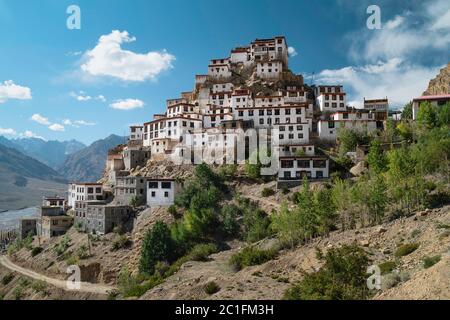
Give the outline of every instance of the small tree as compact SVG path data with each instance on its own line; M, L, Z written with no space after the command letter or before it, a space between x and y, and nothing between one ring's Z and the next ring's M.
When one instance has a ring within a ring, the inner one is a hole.
M133 207L134 208L138 207L141 203L141 199L137 196L133 196L130 200L129 205Z
M380 142L378 139L374 139L371 144L367 159L369 166L370 169L376 174L386 171L388 162L386 155L385 155Z
M287 290L285 294L285 299L292 300L358 300L367 299L370 293L366 283L367 275L366 271L369 264L369 260L364 250L355 245L347 245L340 248L334 248L327 252L324 258L320 253L319 258L324 261L324 265L319 271L306 275L300 283Z
M421 103L419 109L417 117L417 121L428 129L436 127L438 124L438 116L436 108L430 102L426 101Z
M412 102L408 102L404 107L402 111L401 118L407 120L409 120L413 118L412 107Z
M175 248L171 235L170 231L166 224L160 221L155 223L153 228L147 232L144 238L141 251L140 267L140 271L147 274L153 274L156 264L160 261L164 262L165 261L171 262L173 258L173 253Z

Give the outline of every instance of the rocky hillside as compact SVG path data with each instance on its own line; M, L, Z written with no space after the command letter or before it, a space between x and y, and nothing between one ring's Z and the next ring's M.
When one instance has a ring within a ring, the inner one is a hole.
M368 253L373 264L382 265L389 261L391 267L382 274L382 290L373 292L373 299L450 299L450 279L448 275L450 263L450 206L417 212L411 216L384 223L379 226L332 232L328 237L320 237L307 244L280 251L276 258L260 265L247 267L237 272L229 265L230 257L247 245L237 240L227 242L228 249L210 256L207 261L186 261L175 274L143 295L140 299L276 299L283 299L284 291L303 278L305 272L313 272L321 268L321 263L317 258L316 253L318 248L325 252L334 247L356 243ZM126 236L130 242L119 249L114 249L114 244L120 236L113 234L92 241L92 256L79 261L88 280L92 282L114 285L117 280L118 273L124 268L136 273L139 260L143 235L158 220L170 223L173 219L166 209L148 209L140 213L134 222L135 229ZM53 277L63 279L65 269L71 258L76 256L82 246L87 246L87 236L72 229L67 236L72 240L64 259L56 259L53 248L62 238L54 238L50 242L42 244L43 252L32 259L29 249L23 249L14 256L15 263ZM235 186L238 193L255 200L265 186L271 188L273 183L257 185L245 183L240 183ZM290 197L279 191L275 194L260 201L260 207L267 210ZM417 249L411 253L399 256L396 252L400 246L406 244L417 244ZM266 238L255 245L262 249L269 249L277 243L276 239ZM219 292L209 296L205 291L206 284L213 281L220 285ZM433 265L426 265L425 260L437 257L441 258ZM50 291L49 296L53 297L56 293ZM10 289L7 297L13 296Z
M0 144L0 211L4 210L17 209L38 204L43 195L59 193L63 193L66 188L64 184L66 180L55 171L44 164L16 150Z
M450 62L445 68L441 69L439 74L438 74L436 78L432 79L429 84L428 89L422 94L427 95L428 95L450 94Z
M89 146L68 156L64 163L58 170L60 173L70 181L96 181L101 178L105 167L108 151L119 144L123 144L126 138L115 135L111 135L104 139L96 141Z

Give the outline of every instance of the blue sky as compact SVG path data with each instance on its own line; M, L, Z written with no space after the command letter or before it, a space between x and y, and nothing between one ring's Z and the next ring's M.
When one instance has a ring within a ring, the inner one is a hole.
M308 83L312 81L310 75L315 72L314 83L339 83L345 86L351 103L358 106L364 97L373 98L388 96L394 106L399 106L424 91L430 78L449 62L450 42L450 2L445 0L427 1L355 1L243 0L216 1L212 0L186 1L105 0L87 1L44 0L36 1L14 0L0 0L0 133L10 138L32 136L61 140L76 139L88 144L112 133L123 135L127 133L129 125L149 121L154 113L164 112L165 99L178 97L180 92L192 90L194 83L194 75L206 73L208 61L213 58L228 56L230 48L247 44L256 38L284 35L297 54L290 58L290 68L296 73L303 73ZM376 3L381 9L382 30L370 30L366 27L367 7ZM81 30L69 30L66 26L67 15L66 10L69 5L78 5L81 10Z

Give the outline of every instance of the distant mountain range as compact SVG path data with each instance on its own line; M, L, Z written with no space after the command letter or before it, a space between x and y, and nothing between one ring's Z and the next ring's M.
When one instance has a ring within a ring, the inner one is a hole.
M61 141L47 141L36 138L26 138L10 140L0 136L0 143L8 147L13 148L55 169L62 165L68 156L86 147L84 144L78 141L74 140L59 142Z
M89 146L68 156L62 166L59 167L57 171L70 181L89 182L98 181L102 176L105 167L108 151L116 146L125 142L126 138L115 135L111 135L104 139L96 141Z
M0 211L39 205L42 196L47 195L56 195L54 194L64 195L66 188L66 179L46 165L22 153L14 148L8 147L0 143Z
M87 147L83 144L75 140L62 142L56 141L46 141L34 138L9 140L0 135L0 211L16 209L39 205L43 195L65 195L68 181L84 181L89 182L98 181L102 176L105 167L108 151L116 146L125 142L126 138L115 135L112 135L104 139L96 141Z

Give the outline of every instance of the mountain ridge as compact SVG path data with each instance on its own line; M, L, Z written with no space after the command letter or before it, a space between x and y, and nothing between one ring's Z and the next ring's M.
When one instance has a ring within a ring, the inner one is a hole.
M88 181L86 182L98 181L102 176L104 170L108 152L110 149L125 142L126 137L122 137L112 134L111 135L103 139L98 140L94 142L89 146L69 155L61 166L57 168L57 171L64 176L70 181Z

